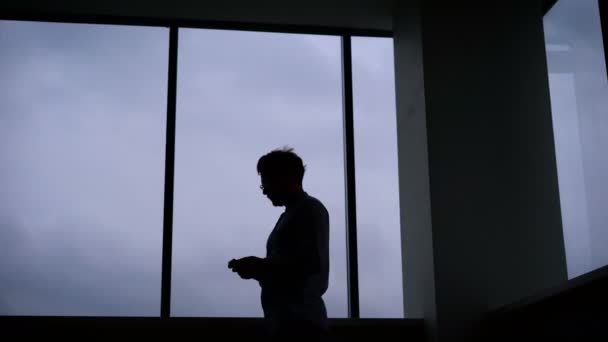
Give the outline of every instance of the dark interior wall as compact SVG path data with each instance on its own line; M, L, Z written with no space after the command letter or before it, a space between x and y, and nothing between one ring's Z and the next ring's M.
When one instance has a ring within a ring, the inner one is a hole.
M397 78L397 86L403 82L401 89L416 88L411 82L423 82L426 113L426 133L427 137L433 269L435 294L437 320L441 334L461 334L466 326L478 320L489 310L530 295L567 280L549 93L542 21L542 1L520 0L500 2L468 1L457 6L443 6L443 1L421 0L421 44L413 47L398 28L395 32L395 50L417 48L422 60L424 80ZM398 100L398 116L410 115L411 107ZM406 226L417 221L405 218L404 223L404 239L410 238L413 228ZM411 54L396 57L396 65L412 63ZM400 28L400 20L410 20L402 10L395 18L395 27ZM399 160L402 168L422 160ZM398 89L398 98L405 95ZM400 170L401 178L408 173Z
M487 286L488 296L486 306L499 306L566 279L552 121L551 117L540 1L508 1L499 5L480 2L475 11L469 13L465 6L448 12L429 3L423 25L430 175L434 232L446 236L436 240L435 257L447 251L447 263L436 263L440 274L447 276L446 283L459 279L477 279L479 286Z
M476 310L500 306L561 282L567 279L547 74L540 2L526 0L497 3L477 2L476 11L469 12L465 6L447 12L427 1L423 21L425 76L427 96L427 118L435 261L438 288L437 300L447 318L457 317L464 307Z
M392 0L341 0L325 1L319 0L297 1L264 0L256 1L239 0L225 1L217 0L213 1L183 0L164 1L160 0L138 0L124 1L120 0L88 1L65 0L51 1L19 0L5 0L0 3L0 13L10 11L36 11L69 14L85 14L161 18L224 21L275 24L285 24L338 27L388 30L392 28L391 12Z

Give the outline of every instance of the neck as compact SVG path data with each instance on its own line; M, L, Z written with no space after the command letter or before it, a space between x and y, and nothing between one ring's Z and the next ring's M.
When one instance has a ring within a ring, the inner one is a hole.
M285 203L285 207L288 208L294 205L305 193L302 188L298 188L300 189L295 190L287 195L286 198Z

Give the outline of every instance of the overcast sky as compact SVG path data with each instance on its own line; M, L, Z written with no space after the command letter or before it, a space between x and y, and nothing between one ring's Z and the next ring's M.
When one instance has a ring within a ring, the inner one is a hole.
M0 250L0 314L158 316L160 301L168 33L166 28L37 23L0 21ZM307 165L304 188L328 206L331 222L331 284L325 298L331 318L347 316L341 68L339 37L326 36L181 29L179 53L174 224L172 314L178 316L262 316L256 281L243 281L225 267L228 259L249 255L264 256L267 237L282 209L273 207L261 193L254 164L261 155L284 144L295 148ZM570 277L608 263L605 246L608 242L606 211L600 206L608 201L605 148L608 144L606 81L596 0L561 0L545 19L560 188ZM354 38L353 46L356 158L361 309L362 317L401 317L403 313L398 200L392 40L383 38ZM556 51L568 52L566 61L556 57Z
M1 106L0 149L2 197L0 201L0 314L87 315L159 315L160 293L168 32L163 28L12 22L0 23ZM261 193L255 167L258 157L271 150L289 144L306 162L305 190L325 203L331 216L331 263L330 288L324 297L331 317L345 317L347 313L340 37L189 29L180 30L177 111L172 302L173 316L262 316L257 282L243 280L226 268L228 259L250 255L264 256L266 240L280 213ZM399 231L392 39L380 38L356 38L353 42L357 152L357 166L361 307L363 317L399 317L403 315Z

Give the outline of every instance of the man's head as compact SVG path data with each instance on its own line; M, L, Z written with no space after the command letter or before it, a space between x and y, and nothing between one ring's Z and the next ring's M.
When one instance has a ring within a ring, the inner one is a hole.
M283 148L271 152L263 156L258 160L257 167L257 171L261 178L261 188L263 192L270 200L274 206L284 206L288 198L292 195L302 191L302 182L305 170L305 167L301 158L290 148Z

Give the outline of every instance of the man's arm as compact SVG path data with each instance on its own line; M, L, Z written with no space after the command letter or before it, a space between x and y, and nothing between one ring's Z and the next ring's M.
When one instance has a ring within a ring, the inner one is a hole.
M325 208L321 205L314 204L303 208L290 220L294 226L289 227L289 235L283 240L284 245L280 247L282 252L271 257L263 258L252 256L230 261L228 266L243 279L255 279L260 281L269 276L280 279L288 280L299 279L308 275L320 272L323 260L322 253L327 253L329 241L329 217Z

